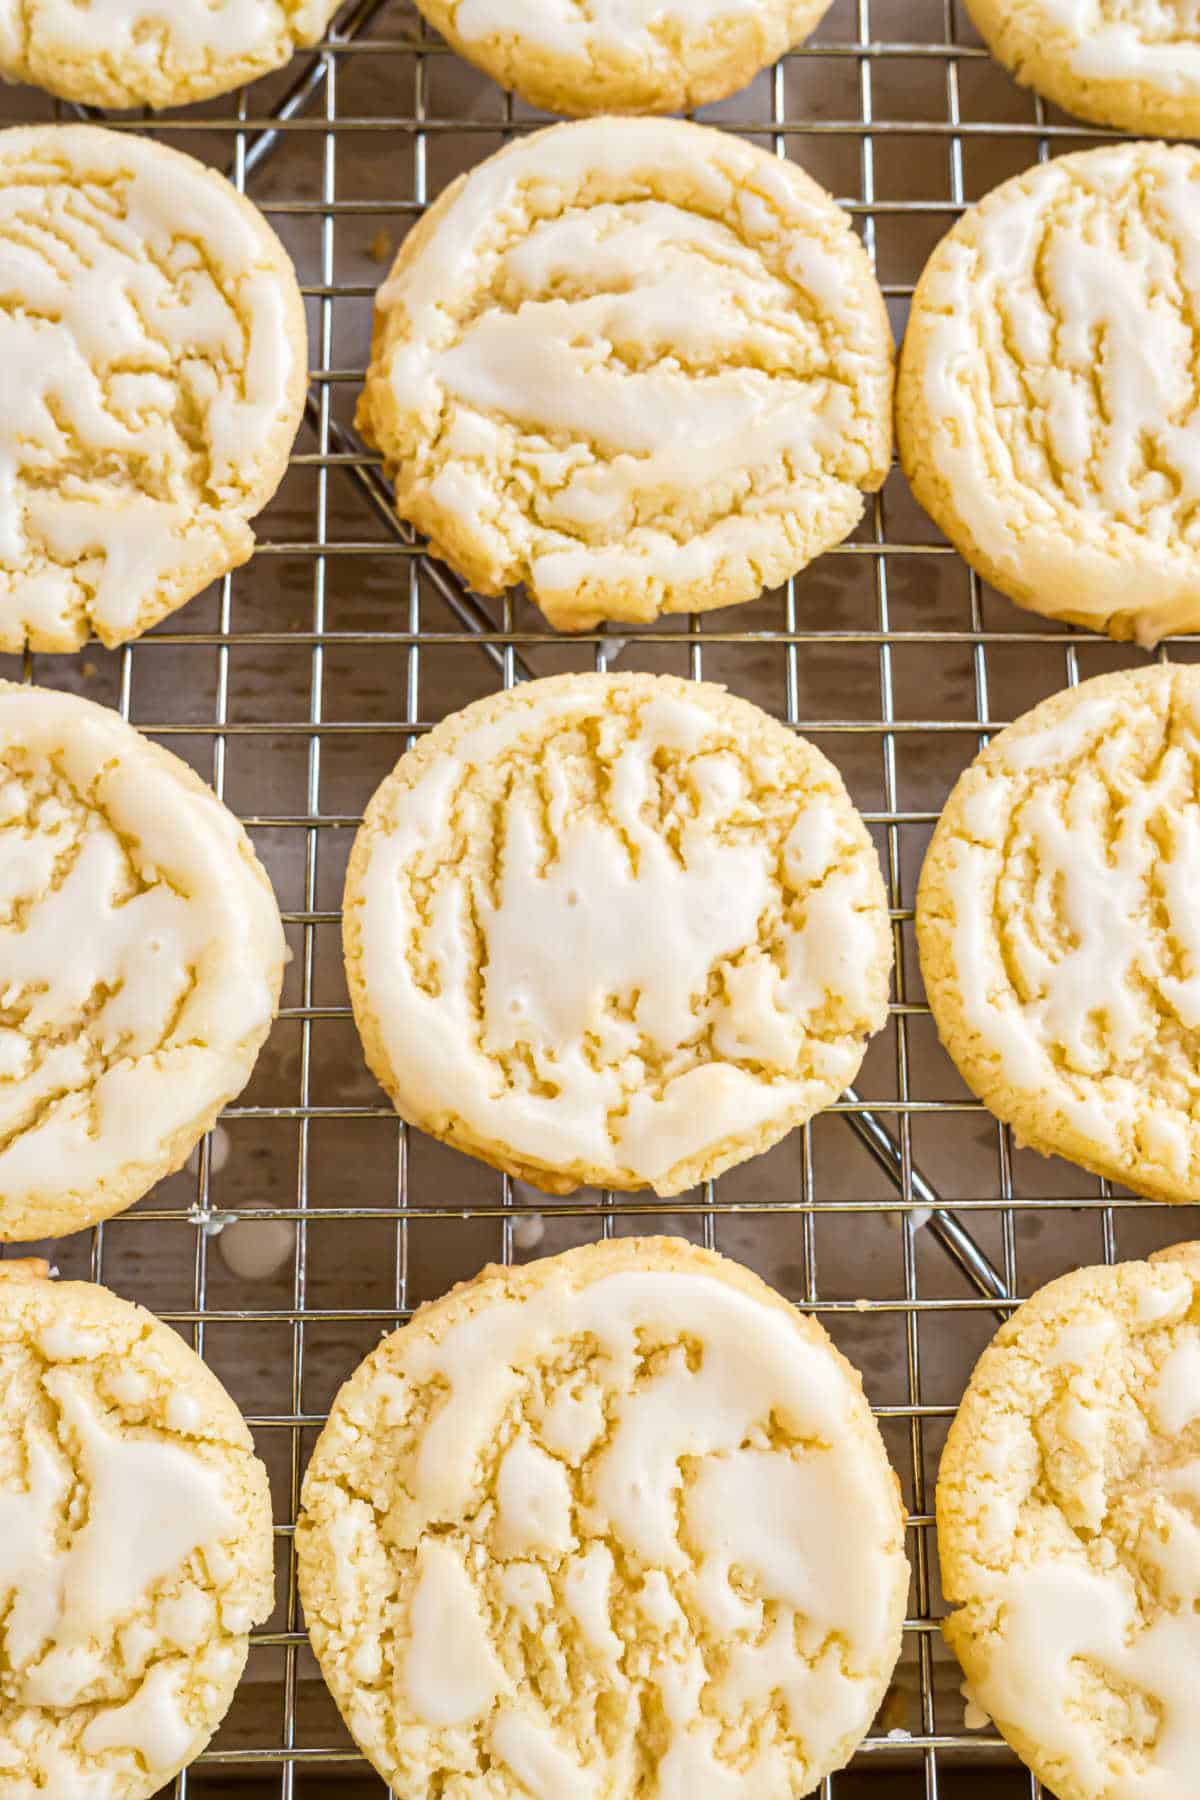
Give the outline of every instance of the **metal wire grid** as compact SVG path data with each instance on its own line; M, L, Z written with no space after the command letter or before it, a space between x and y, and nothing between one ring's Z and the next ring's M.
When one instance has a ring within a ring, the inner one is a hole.
M250 1091L224 1115L234 1145L274 1133L267 1169L231 1182L204 1141L194 1174L164 1183L140 1208L55 1249L62 1270L105 1280L185 1330L243 1402L274 1481L280 1568L278 1613L255 1638L245 1706L172 1793L382 1794L336 1721L306 1656L291 1547L303 1464L333 1387L378 1331L497 1251L506 1262L531 1250L527 1195L448 1152L439 1160L371 1093L347 1099L328 1071L349 1052L349 1009L336 987L336 865L371 788L378 743L408 744L455 701L424 704L448 658L471 658L472 682L511 686L558 653L602 670L615 660L713 673L756 699L770 658L776 708L842 762L883 852L898 961L892 1021L855 1092L751 1171L671 1203L603 1194L536 1202L547 1248L629 1229L680 1230L750 1261L828 1325L863 1366L910 1505L913 1595L899 1689L848 1773L823 1784L825 1800L870 1791L938 1796L996 1770L997 1794L1037 1793L994 1734L965 1732L952 1668L940 1642L931 1481L939 1440L972 1357L1010 1304L1060 1268L1188 1235L1184 1219L1051 1164L1036 1168L962 1091L932 1044L911 942L911 896L921 848L951 778L1003 719L1049 690L1132 655L1032 621L992 597L922 523L895 477L873 504L861 535L818 565L838 584L869 592L865 614L831 628L807 576L757 607L669 622L619 640L602 631L565 644L516 598L486 606L425 559L393 513L380 471L339 415L338 401L361 383L365 328L346 363L338 308L368 303L375 281L343 276L337 232L418 217L434 186L429 167L449 141L471 162L502 137L539 121L496 95L486 118L438 103L449 55L400 4L360 0L264 106L265 83L211 107L153 120L154 134L190 148L189 132L281 228L316 229L299 260L314 329L307 424L291 466L310 492L301 512L268 512L251 581L288 566L307 587L303 618L261 620L242 572L136 645L90 661L24 657L20 676L79 688L90 678L122 713L191 759L244 818L278 881L295 958L279 1026L294 1042L279 1066L292 1097ZM761 77L739 106L713 115L822 173L821 146L852 151L847 181L824 175L859 222L899 322L924 251L981 188L1033 159L1098 138L1017 94L965 38L951 0L838 0L818 38ZM212 1256L213 1229L250 1213L296 1228L282 1293L232 1284ZM336 657L398 658L402 704L382 673L349 718L330 706ZM257 1327L282 1348L283 1404L256 1405L240 1381ZM343 1268L329 1246L367 1224L388 1234L387 1296L376 1295L379 1273ZM863 700L835 717L812 709L811 664L832 649ZM364 66L411 77L409 109L358 108L342 97ZM276 758L300 750L304 767L297 800L272 809L258 803ZM391 1145L358 1171L341 1137L334 1163L317 1140L370 1123ZM367 195L345 194L338 176L363 141L387 153ZM329 804L330 758L344 746L363 765L354 806ZM206 658L208 715L200 718L171 658ZM926 672L949 656L957 671L940 716L928 716ZM343 570L367 586L364 623L344 624ZM852 80L852 106L827 105L810 72ZM428 1252L438 1220L468 1227L459 1247ZM316 141L319 162L292 185L289 158ZM257 682L258 716L238 703L242 669ZM22 92L8 110L71 116ZM250 753L250 790L231 780L231 757ZM324 1056L321 1033L337 1029L341 1049ZM872 1332L886 1328L883 1360L870 1354ZM914 75L908 112L895 73ZM361 524L348 530L341 510L349 495ZM1003 150L998 171L974 152ZM813 107L795 104L796 74Z

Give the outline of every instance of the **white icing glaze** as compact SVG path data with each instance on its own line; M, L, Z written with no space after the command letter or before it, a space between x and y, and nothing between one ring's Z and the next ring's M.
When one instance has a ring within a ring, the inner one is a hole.
M432 1538L424 1538L417 1553L417 1579L409 1609L409 1642L402 1669L406 1692L417 1715L433 1726L465 1725L486 1712L508 1683L489 1643L473 1584L455 1547Z
M585 58L598 52L618 57L651 56L662 51L660 34L650 29L668 18L675 32L698 33L718 20L725 22L754 14L760 0L668 0L606 0L605 7L585 12L572 0L547 0L533 12L513 7L512 0L458 0L453 13L455 30L467 41L512 35L519 27L520 35L550 55Z
M1067 66L1083 81L1145 82L1167 94L1185 96L1200 93L1200 44L1189 27L1183 24L1179 10L1170 4L1123 4L1121 0L1039 0L1048 24L1065 34L1070 41L1066 54Z
M500 1710L491 1729L491 1747L517 1778L523 1789L537 1800L561 1800L567 1793L575 1800L590 1800L600 1792L597 1782L555 1741L550 1733L534 1724L528 1715L514 1710Z
M0 1058L0 1228L6 1206L17 1235L34 1236L49 1200L99 1190L100 1210L88 1216L82 1198L71 1201L78 1224L103 1213L103 1186L146 1164L148 1186L163 1145L239 1087L271 1018L285 948L276 906L258 872L247 866L245 838L233 817L207 792L183 784L180 766L153 749L115 715L64 694L0 686L0 764L26 769L23 806L0 825L0 997L17 1019L24 1058ZM48 784L66 782L71 804L61 803Z
M763 1795L788 1793L790 1774L784 1753L778 1745L769 1744L757 1754L746 1769L736 1770L716 1754L717 1728L712 1722L701 1720L695 1730L674 1738L659 1768L658 1800L696 1800L700 1794L707 1800L760 1800Z
M885 449L889 351L884 321L867 299L872 278L835 208L807 178L741 142L666 120L584 121L524 140L474 168L416 254L400 260L378 294L381 328L364 404L397 476L399 503L436 522L448 516L493 585L525 576L544 605L575 626L586 622L586 602L570 590L599 584L598 608L621 618L652 618L660 607L649 587L743 582L746 560L782 554L781 525L812 555L845 533L861 512L860 489L878 481ZM498 222L519 221L498 240Z
M156 1048L186 988L189 971L204 940L206 923L186 899L161 883L130 899L122 892L128 870L125 850L116 836L100 827L87 830L68 872L58 887L39 893L40 840L20 839L5 848L13 860L22 898L34 902L19 930L8 929L0 946L0 978L5 990L32 994L24 1024L34 1030L60 1031L68 1028L98 988L109 991L93 1028L102 1050L124 1043L135 1056Z
M817 1351L809 1353L815 1385L811 1395L799 1383L808 1345L798 1344L786 1321L706 1278L628 1274L595 1282L576 1293L550 1286L527 1300L495 1303L450 1330L438 1344L417 1340L405 1360L410 1380L444 1376L451 1390L423 1433L415 1474L417 1500L430 1516L455 1516L469 1498L477 1452L520 1383L516 1371L561 1338L595 1331L617 1378L630 1366L641 1316L652 1317L663 1332L700 1329L700 1303L711 1301L714 1315L703 1322L702 1337L713 1351L697 1375L675 1365L622 1404L620 1421L595 1465L594 1492L603 1511L644 1558L684 1566L676 1544L674 1496L679 1484L678 1458L688 1453L693 1423L699 1431L695 1453L730 1439L735 1445L762 1409L761 1379L751 1380L754 1347L769 1355L772 1372L785 1343L798 1359L794 1392L803 1394L804 1417L841 1390L842 1373ZM742 1321L753 1339L737 1344L734 1320Z
M278 480L279 436L290 429L297 325L270 231L211 171L152 143L83 126L0 135L0 285L23 302L0 317L0 647L19 648L28 634L43 648L71 649L86 637L88 621L111 644L143 627L142 611L155 600L154 617L190 596L212 575L245 559L253 540L246 523ZM63 0L76 36L88 30L88 14ZM184 409L192 420L185 438L176 421ZM217 16L196 0L196 15Z
M214 1603L210 1595L197 1585L187 1585L178 1595L161 1601L156 1611L156 1626L166 1640L182 1650L193 1650L213 1631ZM222 1622L226 1630L233 1632L247 1632L252 1622L248 1610L242 1605L230 1602L222 1607Z
M301 1591L321 1668L362 1749L397 1793L421 1792L452 1765L458 1786L514 1788L553 1800L652 1792L756 1799L808 1791L846 1761L879 1706L899 1652L908 1576L899 1490L857 1376L821 1331L736 1265L682 1243L628 1240L591 1246L518 1270L487 1270L378 1345L341 1390L308 1468L297 1532ZM589 1392L600 1397L604 1429L570 1465L532 1457L564 1391L578 1409ZM543 1485L542 1513L562 1518L553 1465L567 1473L574 1543L566 1549L543 1531L527 1556L508 1558L500 1538L523 1515L531 1485ZM349 1663L365 1639L380 1640L384 1659L363 1694Z
M827 797L821 796L805 809L790 831L784 846L785 872L790 885L798 891L823 878L836 861L839 833L836 810Z
M67 1361L93 1358L103 1350L102 1341L91 1334L81 1331L65 1322L59 1322L44 1327L39 1340L39 1347L43 1354L52 1361Z
M35 1438L27 1490L0 1494L0 1588L11 1597L4 1632L5 1649L12 1663L25 1665L44 1644L83 1645L109 1629L134 1601L198 1550L215 1549L238 1525L225 1498L223 1474L170 1443L116 1435L101 1423L66 1369L48 1372L44 1385L53 1395L87 1485L88 1516L65 1550L55 1547L52 1527L67 1492L68 1476L58 1453L47 1442Z
M168 1399L166 1418L168 1426L172 1431L183 1433L196 1432L202 1420L202 1407L195 1397L184 1392L176 1390Z
M27 1663L45 1644L57 1621L61 1606L61 1557L56 1548L54 1526L70 1484L70 1475L50 1443L40 1435L30 1437L24 1488L0 1490L0 1592L10 1599L3 1633L7 1656L13 1664Z
M544 1614L554 1606L554 1597L546 1571L538 1563L506 1563L500 1570L497 1579L498 1590L505 1602L512 1607L528 1630L533 1631L540 1629Z
M898 1487L856 1376L823 1335L745 1273L702 1252L630 1243L590 1247L521 1271L490 1272L381 1344L343 1388L308 1469L298 1531L302 1595L323 1670L363 1749L396 1792L418 1792L451 1763L461 1786L509 1785L545 1800L647 1793L749 1799L804 1792L847 1758L874 1716L899 1652L908 1579ZM578 1411L589 1393L600 1397L604 1430L568 1465L547 1453L541 1431L565 1391ZM366 1640L384 1650L362 1694L349 1664Z
M1118 144L1050 161L992 193L944 243L926 274L917 303L923 333L918 375L930 442L910 452L934 466L947 506L981 557L1027 606L1102 623L1111 615L1133 613L1140 641L1152 643L1171 626L1173 611L1194 603L1200 532L1200 446L1191 323L1200 312L1200 167L1192 151L1145 144ZM1077 56L1095 72L1115 54L1131 80L1138 65L1130 33L1090 33ZM1177 70L1200 63L1200 44L1160 46ZM1071 10L1096 14L1096 0L1062 0Z
M545 522L569 534L619 528L629 519L638 492L704 486L803 446L834 445L830 392L818 381L800 390L744 363L753 350L770 357L780 333L766 321L793 303L786 284L767 275L738 245L726 225L655 202L595 208L539 224L506 255L501 280L526 297L516 312L487 311L474 320L456 345L431 355L428 377L479 415L499 415L547 437L592 441L609 460L573 472L570 450L557 457L565 479L543 501ZM632 373L619 364L605 367L586 345L636 344L642 355L736 361L737 374L686 382L668 362ZM583 299L537 298L565 276L587 291Z
M1192 1285L1186 1275L1161 1266L1153 1271L1158 1279L1140 1287L1137 1299L1137 1323L1146 1327L1173 1321L1187 1312L1192 1302Z
M480 1458L520 1383L518 1373L565 1339L594 1338L619 1397L609 1438L589 1466L589 1530L613 1535L649 1572L643 1598L662 1630L684 1621L667 1579L681 1579L697 1614L718 1640L740 1631L719 1695L735 1714L783 1693L797 1728L837 1737L866 1725L858 1670L885 1637L904 1561L887 1545L895 1503L879 1477L868 1478L861 1450L845 1430L854 1397L848 1378L826 1349L798 1336L786 1317L706 1276L631 1272L605 1277L577 1291L551 1284L524 1301L498 1302L445 1332L439 1343L415 1340L404 1359L409 1380L445 1383L439 1407L427 1424L411 1476L415 1521L456 1518L468 1504ZM435 1538L421 1537L404 1680L414 1711L434 1723L464 1722L489 1708L503 1685L460 1554ZM606 1546L594 1544L573 1563L564 1598L586 1641L617 1681L622 1649L611 1628L606 1598L614 1564ZM640 1333L650 1319L657 1339L688 1338L704 1345L698 1368L676 1351L626 1393ZM694 1719L696 1691L708 1678L698 1656L680 1672L660 1675L682 1733ZM814 1447L795 1458L740 1446L770 1416ZM536 1467L519 1438L522 1506ZM734 1569L759 1597L747 1603L730 1584ZM563 1542L544 1532L539 1548L554 1560ZM768 1604L777 1623L764 1646L758 1642ZM550 1481L542 1505L558 1511L557 1483ZM502 1487L514 1448L500 1461ZM685 1487L683 1464L697 1470Z
M151 1320L96 1290L9 1284L0 1352L7 1429L0 1508L0 1641L5 1669L3 1792L80 1799L155 1789L198 1751L217 1721L221 1691L229 1693L241 1653L219 1639L215 1599L204 1584L231 1577L233 1554L247 1577L239 1595L245 1632L259 1613L267 1580L244 1536L258 1520L242 1503L232 1461L204 1459L161 1436L156 1416L132 1425L107 1409L112 1400L142 1410L153 1392L140 1340L157 1331L180 1354L171 1334Z
M585 1643L611 1670L619 1667L623 1646L612 1628L609 1607L609 1591L614 1571L614 1559L608 1545L602 1542L594 1542L568 1564L564 1581L564 1601L580 1628Z
M84 1751L91 1755L115 1748L133 1748L151 1769L172 1769L188 1759L197 1734L189 1724L180 1704L179 1688L186 1668L183 1663L163 1662L155 1665L131 1699L121 1707L105 1709L95 1715L85 1728L80 1741Z
M422 1121L458 1116L476 1135L544 1165L614 1167L625 1182L658 1184L710 1146L785 1116L851 1080L862 1054L858 1035L830 1033L821 1023L828 1010L869 1029L880 1018L881 896L875 859L823 792L814 797L816 819L807 831L808 796L793 789L794 816L781 885L769 836L741 828L754 814L737 761L717 747L703 759L692 813L670 834L656 820L660 753L680 748L693 756L727 729L699 704L645 704L615 747L603 813L572 807L564 753L553 749L571 723L603 718L608 690L602 679L540 702L538 723L555 722L550 749L539 749L543 783L523 782L503 802L503 856L494 884L440 861L434 891L419 910L411 873L471 803L472 771L495 763L522 723L473 730L388 807L386 828L372 831L369 864L360 876L361 982L382 1036L400 1110ZM684 1049L709 1028L714 1060L700 1061ZM487 965L478 1001L472 971L477 957ZM531 1081L521 1047L546 1086Z
M1187 1319L1196 1298L1192 1247L1181 1263L1132 1263L1068 1273L1027 1303L984 1355L947 1443L939 1479L938 1524L944 1592L956 1604L946 1631L966 1671L970 1726L992 1718L1044 1782L1062 1792L1108 1800L1186 1800L1194 1790L1200 1735L1191 1679L1200 1653L1200 1464L1189 1428L1200 1413L1200 1337Z
M980 1702L998 1722L1013 1721L1050 1756L1068 1759L1085 1792L1137 1794L1141 1800L1185 1800L1192 1794L1200 1750L1200 1722L1195 1705L1193 1676L1200 1653L1200 1620L1192 1613L1161 1612L1152 1624L1139 1628L1132 1595L1120 1582L1072 1563L1047 1561L1003 1579L996 1590L1004 1608L1004 1637L988 1659L985 1678L973 1681ZM1162 1713L1149 1764L1125 1776L1126 1785L1115 1790L1106 1737L1090 1728L1085 1712L1070 1703L1078 1659L1090 1659L1122 1681L1153 1696ZM1192 1559L1190 1599L1200 1598L1196 1561Z
M1052 1344L1039 1358L1045 1367L1056 1368L1065 1366L1088 1372L1120 1335L1115 1322L1100 1318L1069 1324L1060 1331Z
M1200 1341L1187 1339L1173 1348L1159 1372L1152 1396L1151 1403L1154 1419L1159 1430L1173 1436L1180 1434L1200 1415Z
M565 1387L558 1391L539 1422L540 1434L548 1449L571 1463L578 1463L604 1428L603 1398L595 1388L584 1388L582 1392L576 1393Z
M518 1436L502 1458L497 1476L495 1548L500 1556L522 1555L532 1550L558 1556L573 1548L570 1489L563 1466L523 1434Z
M107 1387L113 1399L120 1405L135 1407L145 1402L150 1393L150 1386L142 1372L129 1368L119 1368L107 1375Z
M736 1568L761 1595L786 1604L797 1617L788 1627L801 1651L812 1655L832 1632L844 1632L851 1643L867 1641L880 1630L879 1568L872 1559L822 1559L815 1546L868 1539L878 1523L878 1503L835 1475L826 1455L816 1454L795 1463L764 1450L734 1450L707 1460L683 1498L683 1511L689 1537L703 1552L696 1586L700 1605L722 1585L732 1592L731 1571ZM775 1671L763 1673L756 1655L748 1652L744 1676L732 1675L741 1699L748 1690L762 1703L778 1685L793 1709L795 1727L801 1731L807 1702L774 1680ZM754 1603L761 1621L762 1601Z
M1085 687L1067 713L1054 721L1014 733L1005 739L1004 763L1019 772L1049 770L1066 764L1084 752L1098 746L1119 723L1122 711L1121 702L1112 695L1089 692ZM990 829L981 829L979 835L987 841L995 841L1005 824L1003 809L998 806L992 810ZM979 794L974 802L979 805L984 797Z
M637 1595L638 1609L642 1617L664 1634L684 1628L686 1624L686 1618L672 1591L666 1576L659 1569L646 1572Z
M140 64L151 68L168 45L170 62L179 69L191 65L201 74L213 63L250 59L269 51L284 28L298 44L317 39L332 8L325 0L178 0L0 0L0 56L11 65L28 54L31 37L42 55L49 54L57 42L75 58L96 57L135 68Z
M1190 676L1152 668L1119 695L1086 692L1058 723L1042 728L1020 720L969 775L972 817L964 823L953 802L945 822L941 881L948 905L938 937L944 944L965 1031L987 1051L988 1100L1006 1117L1035 1111L1046 1121L1064 1120L1114 1172L1127 1171L1136 1187L1152 1163L1186 1195L1194 1179L1192 1111L1200 1102L1192 1071L1191 1034L1200 1028L1200 929L1192 898L1200 881L1200 811L1192 769L1197 736L1188 716ZM991 830L983 832L983 794L1003 797Z
M121 1776L115 1772L94 1766L85 1773L80 1769L77 1759L54 1743L34 1752L37 1781L27 1781L17 1775L5 1782L13 1800L42 1800L46 1794L70 1795L71 1800L119 1800Z
M97 1650L77 1645L68 1645L49 1650L35 1668L26 1673L20 1684L22 1700L28 1705L64 1708L74 1705L88 1688L105 1674L105 1660Z
M220 1616L223 1629L238 1636L248 1633L255 1621L250 1608L243 1603L235 1601L225 1601L221 1607Z

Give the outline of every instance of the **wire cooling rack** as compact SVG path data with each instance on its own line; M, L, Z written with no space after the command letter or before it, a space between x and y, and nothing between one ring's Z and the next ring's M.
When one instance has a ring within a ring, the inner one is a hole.
M335 1388L383 1331L490 1259L518 1260L606 1234L676 1231L737 1256L818 1317L862 1370L911 1511L912 1592L902 1665L871 1737L824 1797L1037 1793L993 1731L967 1732L956 1670L942 1643L932 1501L938 1451L973 1360L1013 1301L1071 1265L1136 1254L1195 1233L1191 1214L1135 1201L1070 1167L1023 1153L968 1096L938 1046L923 1000L912 937L912 896L929 831L955 777L992 730L1051 691L1139 655L1020 613L976 581L916 508L895 471L855 537L780 591L748 606L625 632L559 638L520 597L488 604L463 591L394 518L381 474L350 425L368 345L371 296L405 230L448 180L539 120L448 53L397 0L356 0L314 54L237 96L175 114L109 121L171 141L221 168L265 210L298 262L309 311L312 371L307 415L285 484L261 522L257 558L132 647L65 658L0 659L0 673L80 691L109 704L190 761L245 821L278 889L293 953L282 1013L250 1086L188 1168L107 1226L47 1246L62 1273L97 1278L154 1309L192 1339L247 1413L273 1482L278 1550L277 1612L255 1639L237 1702L211 1749L170 1790L177 1795L380 1796L385 1792L349 1742L306 1649L291 1543L302 1471ZM534 674L613 665L721 679L812 737L838 763L875 834L887 877L897 956L894 1007L851 1095L767 1155L671 1203L590 1192L553 1203L402 1127L365 1071L342 982L337 909L351 833L374 786L416 734L466 701ZM921 263L964 204L1035 160L1099 139L1020 92L983 52L951 0L837 0L812 40L706 117L802 164L847 205L874 256L898 333ZM80 116L28 89L8 90L2 111L10 122Z

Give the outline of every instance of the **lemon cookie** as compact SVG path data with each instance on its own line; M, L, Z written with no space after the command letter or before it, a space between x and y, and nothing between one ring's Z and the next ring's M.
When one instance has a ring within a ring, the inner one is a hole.
M821 1329L739 1265L674 1239L630 1239L585 1247L517 1270L492 1268L433 1304L375 1349L342 1389L306 1474L296 1545L306 1622L326 1680L356 1741L397 1793L473 1793L499 1800L605 1800L696 1795L725 1800L794 1800L845 1763L869 1727L897 1661L908 1582L899 1491L856 1374Z
M350 861L345 898L345 944L350 995L370 1066L408 1121L549 1191L568 1192L581 1183L675 1194L766 1148L837 1096L858 1070L870 1035L884 1024L891 959L889 921L877 855L835 769L817 750L748 703L715 686L647 675L591 675L543 679L476 703L445 721L399 762L370 803Z
M86 127L49 126L0 132L0 392L0 651L77 649L92 632L110 646L136 636L253 553L252 519L279 485L302 410L307 372L303 305L287 254L260 214L220 176L188 157L143 138Z
M215 1377L169 1327L98 1286L33 1279L0 1263L0 1644L0 1793L8 1800L149 1800L201 1751L226 1712L245 1663L250 1627L267 1617L272 1605L272 1524L267 1478L241 1416Z
M1023 83L1078 117L1140 133L1188 137L1200 134L1200 29L1186 7L1159 0L1018 0L965 0L969 14L994 55Z
M1000 187L964 216L935 251L918 284L902 353L897 415L901 461L917 498L972 566L1005 595L1035 611L1149 645L1165 634L1200 627L1200 383L1192 348L1200 310L1200 152L1157 144L1122 143L1042 164Z
M1200 1757L1200 1722L1195 1696L1200 1654L1200 1245L1190 1243L1131 1264L1076 1270L1042 1288L1003 1326L980 1360L948 1436L937 1487L937 1525L943 1589L955 1608L943 1628L967 1675L968 1692L1058 1800L1193 1800Z
M1200 946L1194 898L1200 886L1200 667L1155 666L1095 678L1044 702L997 736L958 781L935 831L918 886L916 924L922 974L941 1039L972 1089L1035 1150L1058 1154L1160 1201L1200 1201Z
M810 33L828 9L829 0L664 0L604 0L583 8L569 3L531 9L526 0L417 0L421 10L456 50L537 108L571 114L686 111L733 94Z
M316 44L342 0L195 0L0 0L0 71L6 79L32 82L63 98L104 108L165 107L189 103L227 92L287 63L298 48Z
M398 509L479 592L492 594L523 581L552 624L568 629L733 604L781 582L851 532L890 463L891 338L882 298L864 251L839 206L799 169L733 136L678 121L604 119L555 127L509 146L451 186L407 239L378 297L373 352L357 421L394 476Z
M0 1240L25 1240L73 1231L129 1206L161 1177L179 1167L222 1106L244 1086L275 1013L286 951L275 897L241 826L189 768L105 709L68 695L0 683Z

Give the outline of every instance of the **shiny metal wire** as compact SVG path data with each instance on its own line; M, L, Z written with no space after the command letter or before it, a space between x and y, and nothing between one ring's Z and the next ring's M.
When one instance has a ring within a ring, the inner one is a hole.
M337 403L361 381L361 363L346 363L340 308L368 303L375 282L344 277L336 233L416 218L432 192L430 168L449 141L473 160L537 121L507 100L481 116L440 102L447 52L398 0L352 0L323 44L283 78L188 114L104 120L203 151L284 230L308 232L301 268L311 324L311 394L293 468L307 495L301 525L277 536L268 512L254 570L277 558L306 569L303 617L243 620L244 571L141 641L100 662L102 697L198 765L295 877L283 904L296 959L278 1031L289 1032L289 1097L250 1090L225 1116L231 1133L282 1132L293 1147L264 1190L228 1199L207 1140L185 1197L170 1183L118 1220L56 1250L59 1262L145 1302L189 1335L201 1354L268 1333L288 1378L277 1403L247 1407L275 1485L280 1576L277 1614L255 1638L245 1705L173 1794L381 1795L384 1791L337 1724L306 1651L291 1546L303 1464L325 1408L310 1402L309 1374L319 1358L327 1395L374 1335L406 1317L430 1287L412 1272L440 1218L482 1232L504 1261L529 1252L519 1239L532 1202L506 1178L458 1190L460 1162L430 1177L405 1129L371 1089L347 1096L319 1050L318 1031L349 1032L349 1009L330 972L337 964L336 901L321 878L328 844L347 837L360 812L327 799L326 766L342 744L407 743L437 718L422 707L431 660L470 654L492 688L526 679L563 641L514 601L486 604L464 590L393 515L386 482ZM590 632L573 647L600 670L623 654L680 656L696 679L719 657L720 677L739 687L741 669L781 668L780 711L838 757L866 744L878 758L878 779L862 806L883 855L897 951L896 997L885 1053L828 1115L798 1135L782 1186L726 1178L676 1202L604 1195L533 1201L546 1235L680 1230L752 1262L856 1349L887 1333L866 1382L901 1475L911 1516L912 1600L897 1691L847 1774L825 1782L823 1796L1037 1793L993 1731L966 1732L955 1671L940 1639L932 1485L938 1444L974 1354L1014 1301L1060 1268L1188 1235L1184 1220L1061 1168L1045 1179L961 1089L931 1040L910 931L919 849L955 773L1008 715L1054 688L1132 658L999 604L904 502L898 477L873 501L864 531L825 560L837 571L869 570L870 611L834 629L800 578L766 608L665 623L625 639ZM722 122L799 161L841 154L842 181L816 168L858 221L899 325L923 253L971 197L1029 161L1109 135L1052 116L995 72L948 0L838 0L815 40L763 75L737 109L712 109ZM296 1228L285 1291L263 1299L218 1279L213 1233L249 1212ZM330 1232L383 1224L390 1235L388 1294L364 1300L352 1275L329 1293ZM377 1190L344 1203L313 1135L374 1124L392 1148L371 1171ZM329 707L331 658L373 652L404 671L354 717ZM833 649L860 679L856 709L835 718L805 711L807 662ZM264 806L252 782L231 792L231 757L265 774L298 746L304 774L291 804ZM154 659L187 653L211 659L207 716L156 677ZM390 600L348 626L333 590L354 567L388 583ZM908 668L957 668L941 709L913 705ZM79 686L79 660L27 656L13 674ZM380 163L369 193L343 191L339 164L365 144ZM360 101L356 76L366 67L395 72L394 107ZM26 95L5 102L10 117L82 116ZM440 1282L472 1275L483 1258L463 1250L434 1264ZM258 672L257 708L240 705L243 665ZM362 528L346 529L339 507L352 492ZM236 1395L240 1352L217 1363ZM960 582L964 603L940 604L948 580ZM272 657L292 673L274 692ZM860 1239L865 1283L854 1285Z

